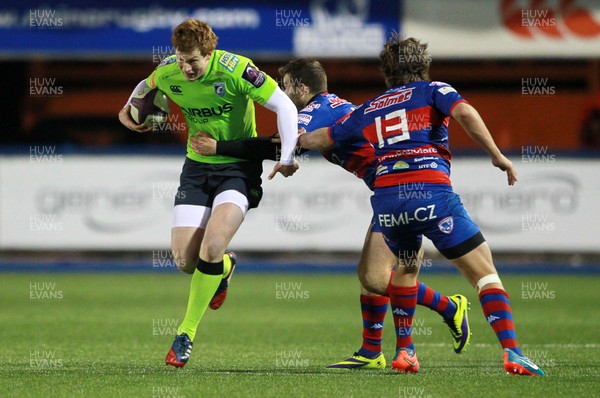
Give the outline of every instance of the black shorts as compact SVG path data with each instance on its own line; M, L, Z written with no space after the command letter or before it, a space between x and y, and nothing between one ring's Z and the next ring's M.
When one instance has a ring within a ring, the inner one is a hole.
M229 190L234 190L239 192L247 198L249 203L249 208L257 207L262 197L263 192L261 187L262 161L250 161L222 164L212 164L197 162L186 157L180 178L180 184L175 199L175 205L194 205L212 208L212 204L215 197L222 192Z

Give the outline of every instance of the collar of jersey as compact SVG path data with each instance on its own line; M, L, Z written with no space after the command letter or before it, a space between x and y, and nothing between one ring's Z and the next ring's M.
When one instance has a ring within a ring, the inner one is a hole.
M317 97L321 96L322 95L327 95L329 94L328 91L324 91L316 94L306 103L305 107L309 105L311 103L317 99Z

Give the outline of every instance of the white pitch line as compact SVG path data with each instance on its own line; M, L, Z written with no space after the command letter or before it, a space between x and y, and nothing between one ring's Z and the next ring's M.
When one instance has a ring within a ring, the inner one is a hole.
M596 343L577 344L571 343L564 344L558 343L551 343L549 344L523 344L519 346L523 348L528 347L560 348L600 348L600 344ZM469 345L472 347L481 348L486 348L495 347L499 344L484 343L474 343ZM441 347L448 347L452 345L445 343L419 343L418 346Z

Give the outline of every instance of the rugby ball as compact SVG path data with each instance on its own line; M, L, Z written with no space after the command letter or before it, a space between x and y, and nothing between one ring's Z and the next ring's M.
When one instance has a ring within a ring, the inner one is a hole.
M133 95L130 102L131 107L130 112L132 119L138 124L144 124L151 127L167 122L169 107L168 99L165 93L156 88L152 88L145 86Z

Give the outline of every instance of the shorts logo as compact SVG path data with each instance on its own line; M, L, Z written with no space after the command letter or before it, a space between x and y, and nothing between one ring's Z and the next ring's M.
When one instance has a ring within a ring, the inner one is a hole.
M220 97L224 96L226 92L225 87L225 83L223 82L215 82L214 85L215 94Z
M265 83L266 77L264 73L260 71L252 64L248 63L242 75L242 78L252 84L254 87L259 88Z
M252 196L254 198L260 198L261 196L261 191L257 189L251 189L250 192L250 196Z
M444 234L449 234L452 232L453 228L453 218L454 217L450 216L445 218L438 222L438 226L441 232L446 233Z

